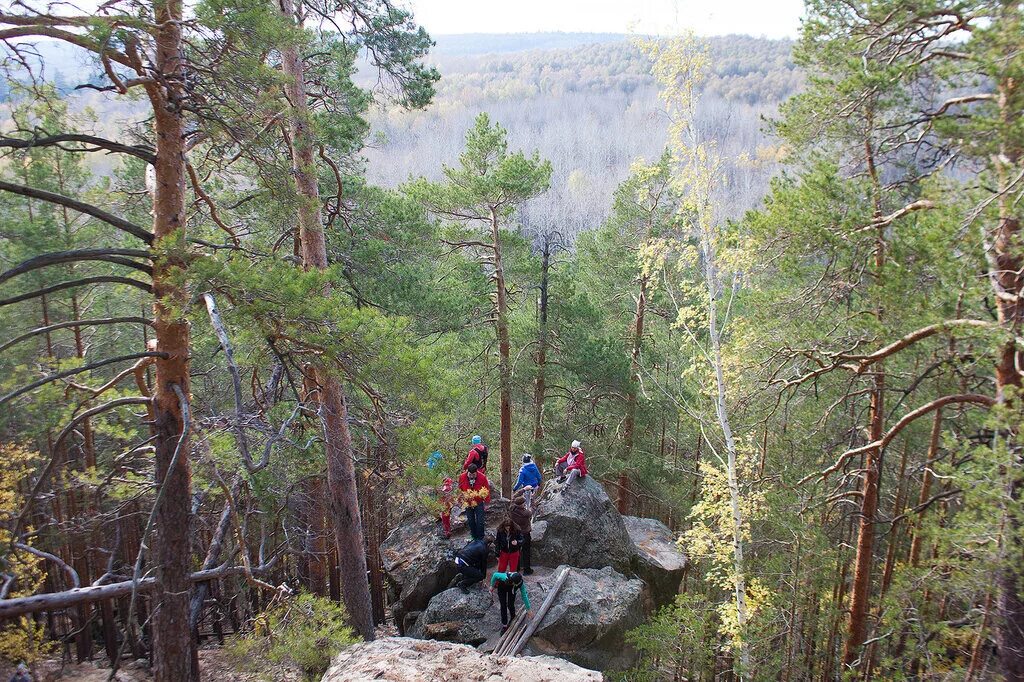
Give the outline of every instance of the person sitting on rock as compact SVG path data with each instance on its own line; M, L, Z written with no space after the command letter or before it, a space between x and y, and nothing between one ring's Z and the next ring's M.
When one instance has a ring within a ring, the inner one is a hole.
M514 493L509 510L509 517L521 534L523 539L520 552L520 564L521 572L526 575L531 575L533 571L531 565L531 542L532 520L532 510L526 503L526 497L523 493L529 488L524 488Z
M524 490L527 509L531 508L533 492L539 488L542 482L542 478L540 470L533 461L532 456L528 453L522 454L522 465L520 469L516 483L513 488L514 491Z
M569 451L562 457L557 460L555 467L555 473L558 478L559 483L566 482L566 485L570 484L576 477L584 477L588 474L585 462L585 454L579 440L573 440Z
M486 568L489 551L487 540L482 539L471 541L455 554L454 560L456 567L457 573L449 585L450 588L456 586L463 590L467 590L471 586L483 580L486 574Z
M491 500L491 494L490 483L484 474L478 468L476 464L470 464L467 470L461 474L459 482L463 504L466 508L467 521L473 540L483 540L485 533L485 504Z
M523 535L509 517L505 517L497 528L496 541L498 556L497 572L517 571L520 559L520 553L523 543Z
M492 576L490 589L492 593L497 589L501 611L502 633L506 631L509 623L516 618L515 603L517 590L521 596L524 607L529 614L531 607L525 583L521 574L514 572L509 573L495 572Z
M471 464L475 464L480 471L485 469L488 457L488 449L486 445L482 443L482 437L475 434L472 438L472 446L464 462L463 469L468 470Z

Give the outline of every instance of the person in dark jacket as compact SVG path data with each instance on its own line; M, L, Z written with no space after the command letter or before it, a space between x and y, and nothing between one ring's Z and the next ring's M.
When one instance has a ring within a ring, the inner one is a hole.
M541 486L542 480L542 476L540 470L529 453L522 454L522 465L520 469L516 483L513 487L513 491L525 490L525 499L527 508L532 508L532 497L534 492Z
M488 541L483 539L471 541L455 554L454 561L456 565L457 574L449 586L457 586L464 590L483 580L486 574L486 565L489 552L488 547Z
M518 591L523 600L524 607L528 613L532 609L522 575L516 572L507 573L496 572L492 574L490 592L498 591L501 612L502 634L507 629L508 623L515 619L516 615L515 608L516 592Z
M532 511L525 501L524 488L513 495L512 501L509 510L509 517L522 535L523 540L520 552L520 568L522 573L530 576L533 572L531 565L531 542L532 520Z
M521 548L523 544L523 535L510 518L506 517L498 527L496 535L496 543L498 555L498 561L497 572L503 572L509 571L514 572L518 570Z

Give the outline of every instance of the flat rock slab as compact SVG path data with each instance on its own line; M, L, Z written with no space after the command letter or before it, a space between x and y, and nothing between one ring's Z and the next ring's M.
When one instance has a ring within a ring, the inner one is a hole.
M366 643L357 644L342 651L322 678L322 682L364 682L375 681L400 682L598 682L604 679L601 673L585 669L565 660L545 656L512 658L489 656L467 645L407 638L389 637Z

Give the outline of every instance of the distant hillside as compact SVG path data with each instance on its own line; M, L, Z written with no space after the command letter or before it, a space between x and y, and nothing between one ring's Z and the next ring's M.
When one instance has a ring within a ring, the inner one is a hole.
M432 59L443 75L434 104L424 111L379 110L373 117L372 147L367 152L370 179L392 187L415 175L439 176L441 163L455 163L465 132L478 112L485 111L509 130L511 144L531 151L537 149L555 165L552 192L535 202L531 213L582 230L603 221L611 204L611 194L638 155L652 160L663 151L667 122L645 59L621 34L553 34L440 37ZM756 203L775 167L776 150L762 132L763 118L772 115L779 103L801 88L802 77L790 58L792 42L736 36L708 39L713 73L706 84L700 108L701 123L718 137L723 153L739 160L729 165L729 204L736 215ZM538 49L533 45L560 43L576 46ZM488 54L472 54L468 51L489 48Z
M539 32L537 33L519 33L501 34L481 33L432 36L437 44L433 52L438 55L452 55L456 56L528 51L542 49L567 49L595 43L623 42L628 38L625 34L603 33L583 33Z

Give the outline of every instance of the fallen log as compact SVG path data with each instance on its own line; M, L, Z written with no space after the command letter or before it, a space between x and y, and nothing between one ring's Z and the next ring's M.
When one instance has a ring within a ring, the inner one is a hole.
M76 588L60 592L40 594L10 599L0 600L0 620L42 611L55 611L74 606L125 596L132 593L134 581L128 580L120 582ZM191 582L196 583L245 573L245 566L222 566L216 568L194 572L190 575ZM157 587L156 578L148 577L138 581L136 589L140 592L148 592ZM253 573L263 572L254 568Z

